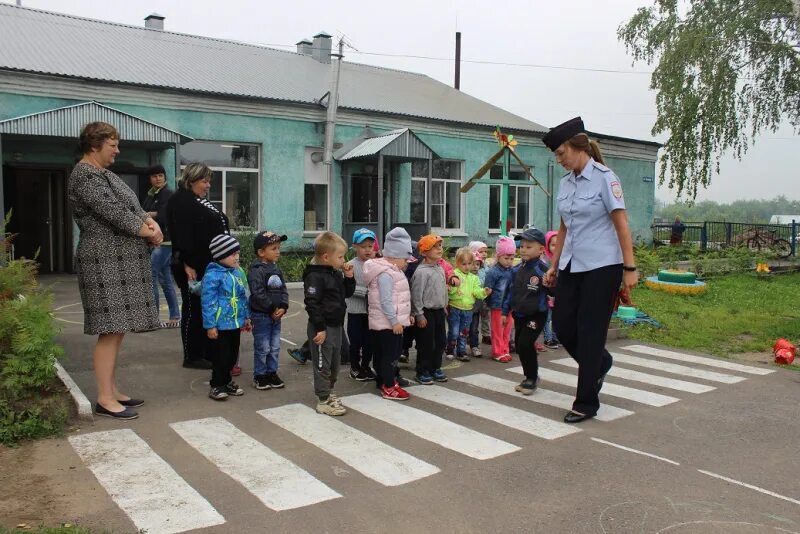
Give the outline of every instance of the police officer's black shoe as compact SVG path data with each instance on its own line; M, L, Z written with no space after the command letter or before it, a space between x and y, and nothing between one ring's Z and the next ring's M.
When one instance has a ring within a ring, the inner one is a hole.
M595 417L593 413L592 415L583 414L573 411L569 411L564 417L564 423L578 423L587 419Z

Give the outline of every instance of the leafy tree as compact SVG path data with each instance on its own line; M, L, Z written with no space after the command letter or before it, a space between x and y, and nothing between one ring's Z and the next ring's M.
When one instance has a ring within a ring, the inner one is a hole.
M699 188L710 185L712 172L718 173L720 157L729 150L740 159L760 132L776 130L783 119L787 117L800 132L800 0L654 0L654 6L640 8L633 17L619 28L618 35L636 61L657 63L651 79L651 88L657 92L657 118L652 130L654 135L668 131L668 138L663 149L659 180L662 185L669 176L668 187L695 199Z
M718 221L753 223L768 223L772 215L781 214L785 215L800 214L800 200L790 200L782 195L771 199L749 200L738 200L728 204L722 204L712 201L703 201L695 203L676 202L671 204L657 205L655 215L668 221L672 221L676 216L680 216L682 220L689 222Z

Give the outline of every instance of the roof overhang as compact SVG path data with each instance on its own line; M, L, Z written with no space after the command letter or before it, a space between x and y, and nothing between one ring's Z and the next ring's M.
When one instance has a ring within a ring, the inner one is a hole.
M193 140L193 138L105 105L92 101L8 119L0 121L0 134L58 137L77 139L84 125L91 122L100 121L112 124L119 132L122 140L176 144L183 144Z
M438 155L429 147L410 129L406 128L389 131L378 135L366 135L355 139L334 153L334 160L343 161L357 159L373 159L379 156L390 157L397 160L409 161L420 160L439 159Z

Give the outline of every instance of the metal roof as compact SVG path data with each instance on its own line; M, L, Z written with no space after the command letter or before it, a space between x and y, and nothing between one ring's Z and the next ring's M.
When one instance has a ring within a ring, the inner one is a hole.
M328 91L331 68L307 55L237 42L106 22L0 3L0 69L11 70L222 95L315 104ZM409 116L467 124L543 133L547 128L478 99L424 75L408 72L346 62L342 66L339 106L343 108ZM93 53L100 47L103 54Z
M157 142L175 144L182 144L194 139L137 117L95 102L87 102L80 104L69 106L0 121L0 134L10 134L78 138L84 125L91 122L100 121L106 122L115 126L123 140Z
M341 151L334 155L335 160L341 161L365 157L371 157L380 154L409 160L420 159L426 160L431 159L439 159L437 155L408 128L404 128L387 132L373 137L366 138L352 148Z

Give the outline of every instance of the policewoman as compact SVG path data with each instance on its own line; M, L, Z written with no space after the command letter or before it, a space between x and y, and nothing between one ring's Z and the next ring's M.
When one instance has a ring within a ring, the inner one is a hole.
M579 366L577 390L572 409L563 419L568 423L577 423L595 416L599 408L599 394L606 374L612 366L612 358L605 345L614 302L621 285L631 289L638 282L631 237L620 179L604 164L599 145L588 137L581 117L576 117L550 130L543 138L543 142L555 155L557 162L569 172L561 179L557 200L557 207L561 220L553 261L544 278L545 285L555 288L555 306L553 312L553 324L560 342Z

